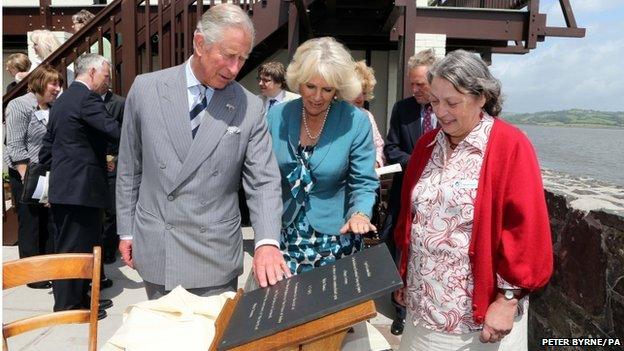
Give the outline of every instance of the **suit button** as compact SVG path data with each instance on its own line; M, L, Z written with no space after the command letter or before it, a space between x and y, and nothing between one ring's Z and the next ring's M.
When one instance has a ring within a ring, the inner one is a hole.
M162 163L160 165L159 163L159 167L162 169L165 169L166 167L166 165Z
M206 231L206 228L203 226L200 227L200 232L203 233L207 232Z
M202 201L201 200L201 205L206 206L208 203L208 201L204 201L206 200Z
M219 172L217 171L219 170L217 170L213 172L212 175L213 176L217 176Z
M173 201L174 200L174 196L170 195L168 197L167 195L167 199L170 201Z
M166 230L170 230L174 227L172 225L168 224L166 224L165 228Z

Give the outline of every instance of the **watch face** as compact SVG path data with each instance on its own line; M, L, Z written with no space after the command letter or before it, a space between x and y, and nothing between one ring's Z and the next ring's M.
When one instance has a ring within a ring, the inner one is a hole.
M509 290L506 290L504 294L505 298L508 300L510 300L514 298L515 296L513 292L514 291Z

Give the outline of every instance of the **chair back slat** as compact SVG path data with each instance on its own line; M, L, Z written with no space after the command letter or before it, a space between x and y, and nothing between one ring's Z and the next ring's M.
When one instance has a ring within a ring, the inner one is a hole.
M5 338L11 337L17 335L40 328L53 326L56 325L82 323L89 323L90 311L86 309L82 310L73 310L63 311L41 315L16 321L3 325L3 334Z
M82 253L44 255L25 258L3 263L3 290L34 282L62 279L88 279L92 281L91 287L90 308L86 309L62 311L35 316L3 324L3 350L8 350L6 339L35 329L63 324L84 323L89 323L88 351L97 351L97 334L100 286L101 247L95 246L92 254Z
M40 255L4 263L3 268L3 290L30 283L49 280L64 279L90 279L92 275L93 263L93 254L57 254L55 255Z

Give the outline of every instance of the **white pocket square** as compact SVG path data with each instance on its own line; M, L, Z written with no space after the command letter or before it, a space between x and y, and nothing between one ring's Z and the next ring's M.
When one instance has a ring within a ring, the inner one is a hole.
M240 128L239 128L235 126L229 126L226 131L226 135L237 134L239 134L241 132Z

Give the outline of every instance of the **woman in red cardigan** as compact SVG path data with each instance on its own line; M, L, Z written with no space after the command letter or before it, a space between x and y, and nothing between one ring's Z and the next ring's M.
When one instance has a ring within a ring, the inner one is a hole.
M540 170L532 145L521 131L495 117L501 112L500 82L492 76L484 62L478 56L458 49L435 64L429 72L433 108L440 127L422 136L413 151L403 183L401 207L395 238L400 253L400 271L406 286L395 293L395 298L407 306L408 316L400 350L527 350L527 331L528 293L543 287L552 275L553 258L549 223Z

